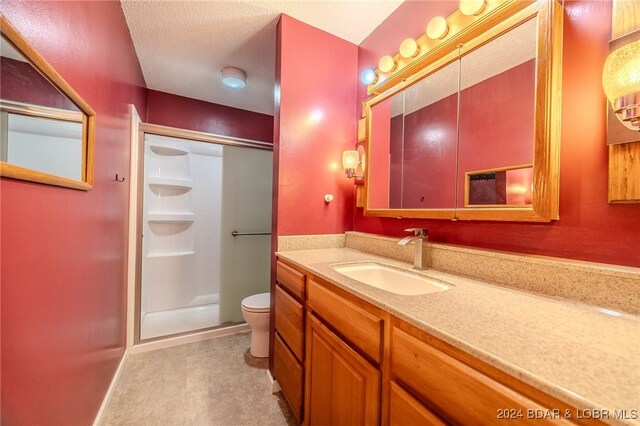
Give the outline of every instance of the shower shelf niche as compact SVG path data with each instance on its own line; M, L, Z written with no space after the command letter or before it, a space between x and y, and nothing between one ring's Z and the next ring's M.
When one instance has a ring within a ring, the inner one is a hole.
M172 252L159 252L146 254L148 258L153 258L172 257L176 257L193 255L196 253L193 251L176 251Z
M148 213L147 218L148 222L153 223L190 223L194 222L195 218L194 213Z
M171 187L192 189L192 180L190 179L172 178L156 176L147 176L147 181L150 186L154 185L156 186Z
M149 144L150 150L156 154L164 156L180 156L189 154L189 152L185 150L181 149L177 147L171 147L153 144Z

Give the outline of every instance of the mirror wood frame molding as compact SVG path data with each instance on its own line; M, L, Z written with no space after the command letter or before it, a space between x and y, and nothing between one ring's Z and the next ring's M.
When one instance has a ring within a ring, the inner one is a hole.
M82 122L82 163L81 174L82 180L75 180L0 161L0 176L8 178L89 191L93 186L93 161L95 137L95 123L96 115L94 111L80 96L30 44L7 19L4 15L0 14L0 33L28 60L31 65L59 91L75 104L80 111L68 111L9 101L0 102L1 110L31 116L78 122Z
M556 0L523 1L519 0L488 0L485 12L479 16L465 16L458 10L447 18L450 29L448 35L443 40L433 41L424 36L417 40L422 52L417 58L405 60L397 53L394 58L399 66L389 75L385 75L377 69L378 81L368 87L368 94L376 94L365 101L364 112L366 123L366 143L367 161L371 162L372 107L382 102L461 57L530 19L538 18L535 105L533 172L534 193L531 205L502 207L468 207L458 206L452 209L369 209L371 165L367 165L365 174L364 215L378 217L535 222L546 222L559 219L559 163L561 130L562 35L563 17L562 5Z

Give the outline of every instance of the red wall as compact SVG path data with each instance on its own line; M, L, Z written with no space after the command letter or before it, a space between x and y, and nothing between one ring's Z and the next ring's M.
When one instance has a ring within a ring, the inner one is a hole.
M28 63L16 60L6 57L1 57L0 62L1 74L0 85L0 91L2 99L25 103L29 103L53 108L57 108L71 110L79 110L76 106L50 83L32 66Z
M533 163L535 78L535 60L528 61L461 91L460 98L459 146L458 167L458 206L464 206L465 173L475 171Z
M403 186L402 195L402 207L411 209L418 208L452 208L455 204L456 146L457 93L446 97L437 102L424 107L405 116L404 133L404 165L402 177Z
M279 80L275 82L279 91L279 107L276 113L277 128L274 143L278 159L277 196L273 203L277 206L277 234L284 235L341 233L352 228L353 180L347 179L341 165L342 151L352 148L357 136L356 124L357 58L357 46L287 16L282 15L279 25ZM328 192L336 197L331 203L325 204L324 197Z
M143 117L146 110L146 92L142 75L119 2L89 2L17 1L3 0L0 7L3 13L32 44L95 110L97 119L95 155L94 188L88 192L5 179L0 180L2 261L1 268L1 336L2 358L1 395L3 424L45 424L68 425L92 423L123 353L125 341L125 324L128 185L113 181L115 174L129 178L129 127L127 103L134 103Z
M487 248L634 266L640 266L640 204L614 205L607 202L607 183L608 151L605 133L605 100L601 83L602 66L607 55L610 32L611 3L582 0L565 1L564 22L563 86L560 192L560 220L545 224L528 224L493 222L452 222L441 220L417 220L363 217L361 209L355 209L353 230L397 236L404 235L403 229L415 226L430 227L430 240L435 241ZM446 16L456 8L458 2L405 2L359 46L359 71L369 67L375 68L379 57L396 52L401 41L407 37L420 35L426 22L432 17L438 15ZM358 105L365 99L365 87L360 83Z
M154 90L148 90L148 103L147 118L150 123L240 138L273 143L273 116L193 99Z

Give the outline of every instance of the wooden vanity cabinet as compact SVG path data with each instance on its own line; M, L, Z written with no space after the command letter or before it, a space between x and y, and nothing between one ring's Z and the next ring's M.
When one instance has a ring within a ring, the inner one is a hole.
M563 403L475 358L412 326L394 318L391 328L390 372L391 376L390 409L391 424L402 424L411 410L410 419L424 416L426 424L459 424L492 425L506 420L520 424L573 424L563 417L565 410L575 410ZM555 408L558 418L537 418L530 413L546 413L550 415Z
M304 326L305 312L306 274L297 268L278 259L277 264L275 295L275 328L273 370L274 375L297 420L302 422L303 414L304 378Z
M539 390L367 302L357 296L306 271L278 261L278 283L276 287L276 336L274 344L274 373L298 420L308 425L324 424L339 425L428 425L461 424L486 425L507 422L522 424L603 424L595 419L564 419L566 410L576 413L575 409ZM537 410L538 415L558 413L559 418L534 418L529 410Z
M307 314L307 344L306 385L305 424L314 425L378 425L380 417L380 371L341 339L312 314Z
M390 387L390 419L389 424L393 426L415 425L436 426L447 425L441 419L395 382L392 381Z

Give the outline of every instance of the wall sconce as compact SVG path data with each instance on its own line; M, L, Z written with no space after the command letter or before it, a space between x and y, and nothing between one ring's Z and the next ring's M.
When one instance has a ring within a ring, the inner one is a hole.
M623 45L610 53L605 62L602 78L604 91L617 117L627 129L640 131L640 30L614 41L618 45ZM636 40L628 42L630 38Z
M343 152L342 158L342 162L345 173L350 178L362 179L365 176L356 174L356 170L360 164L364 175L365 162L364 161L364 152L362 155L362 159L360 159L360 155L358 151L354 150L347 150Z

